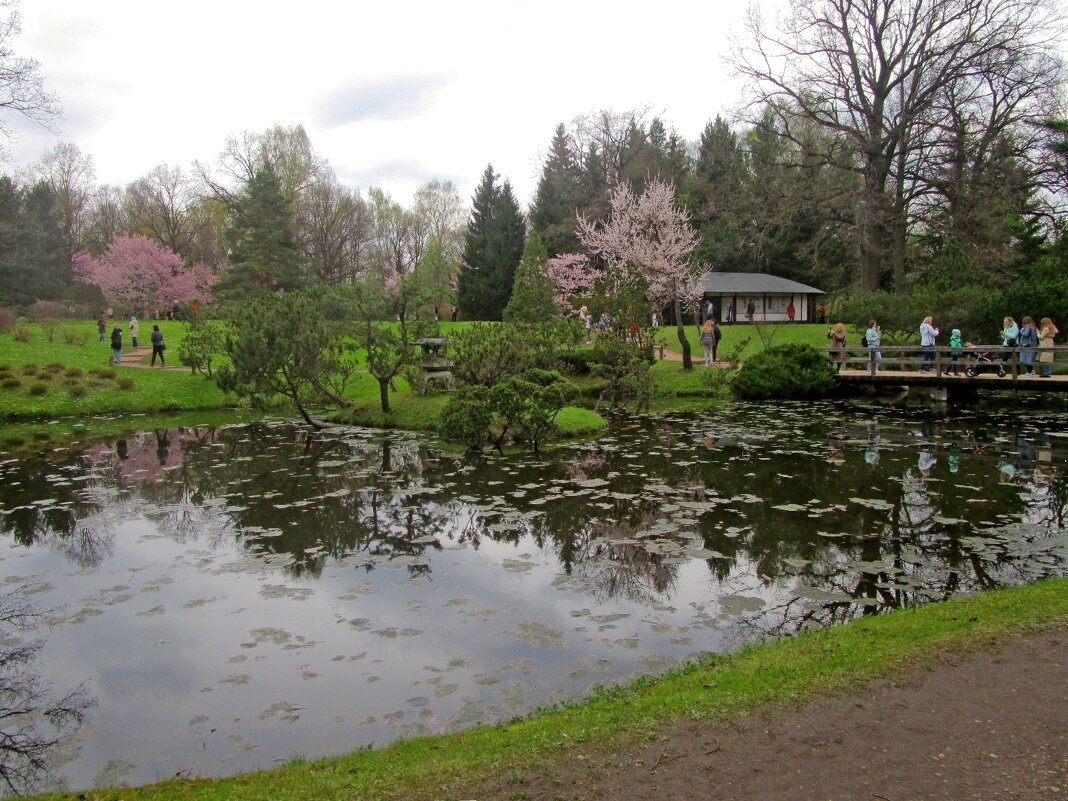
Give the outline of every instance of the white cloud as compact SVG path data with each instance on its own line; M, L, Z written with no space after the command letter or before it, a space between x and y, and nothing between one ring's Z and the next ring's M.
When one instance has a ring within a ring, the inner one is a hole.
M741 9L671 0L633 10L616 2L517 2L401 0L388 4L337 4L329 0L306 0L302 3L190 0L176 7L123 0L23 0L23 35L15 42L18 53L37 59L64 108L60 135L93 157L99 182L124 185L161 163L187 167L194 159L213 163L229 134L303 123L316 150L329 160L341 179L365 190L373 181L404 203L419 184L435 178L452 179L468 198L487 163L512 182L521 200L529 200L536 183L540 157L558 124L605 107L619 111L648 106L688 139L695 140L706 122L735 103L734 87L721 63L729 20L736 19ZM21 125L11 150L19 167L37 158L59 139Z

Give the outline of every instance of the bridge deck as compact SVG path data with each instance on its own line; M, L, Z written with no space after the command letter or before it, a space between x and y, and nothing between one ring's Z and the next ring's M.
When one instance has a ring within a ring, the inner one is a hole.
M989 345L978 345L956 352L944 346L926 350L918 346L883 345L877 350L881 358L876 360L871 350L855 346L836 351L828 348L831 359L842 364L837 378L840 383L850 385L891 386L964 387L978 389L1008 389L1047 392L1068 392L1068 373L1058 373L1068 362L1068 346L1045 349L1053 355L1053 376L1025 375L1032 366L1037 374L1042 371L1037 359L1029 365L1026 351L1020 348ZM931 361L923 362L925 352L934 356ZM930 367L928 372L920 371L921 364ZM873 374L869 369L875 365L879 370ZM947 371L956 368L957 375Z

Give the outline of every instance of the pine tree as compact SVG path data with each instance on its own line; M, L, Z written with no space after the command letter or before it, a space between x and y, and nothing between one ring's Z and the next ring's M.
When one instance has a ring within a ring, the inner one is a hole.
M27 304L39 299L58 299L72 279L63 230L61 212L57 196L48 184L41 181L21 193L16 252L16 263L19 275L14 291L19 297L18 302Z
M229 210L229 223L227 238L230 244L230 272L215 285L215 294L232 299L237 299L259 291L291 291L302 285L301 253L294 229L290 207L283 194L281 185L272 167L268 164L259 168Z
M577 251L580 246L575 232L577 220L576 211L582 205L581 176L577 161L563 124L559 124L555 131L548 156L544 164L530 212L531 228L536 231L551 257L564 253Z
M465 266L458 279L458 308L465 319L499 320L511 294L515 271L522 255L525 239L525 222L510 185L506 180L500 188L496 184L497 177L490 164L484 173L473 199L473 209L466 231L463 258Z
M538 233L533 230L528 234L524 253L516 272L511 296L502 316L508 322L540 323L558 319L561 315L561 310L555 299L556 289L544 269L549 257L545 247Z

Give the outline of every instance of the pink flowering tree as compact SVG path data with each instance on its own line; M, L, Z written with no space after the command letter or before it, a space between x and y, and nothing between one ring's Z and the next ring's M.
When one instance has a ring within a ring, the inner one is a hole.
M85 251L76 254L74 261L74 275L80 282L97 285L110 304L134 313L166 309L176 304L205 299L214 277L209 267L201 263L188 268L178 255L144 236L121 236L112 240L106 252L98 259L94 259Z
M699 300L701 267L690 258L699 239L689 223L689 215L675 205L674 186L654 179L640 196L630 186L622 182L612 192L610 218L602 223L580 217L577 234L583 245L593 254L600 257L608 264L635 271L643 277L648 284L647 297L654 306L673 305L678 337L683 352L683 369L692 369L691 347L686 336L682 315L683 307L692 308Z
M555 302L569 310L574 310L570 298L588 293L602 273L592 265L588 256L584 254L566 253L554 257L546 262L544 269L545 273L555 288Z

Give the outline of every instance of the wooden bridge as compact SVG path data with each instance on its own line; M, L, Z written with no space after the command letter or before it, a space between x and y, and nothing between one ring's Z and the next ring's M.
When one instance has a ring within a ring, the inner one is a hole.
M1038 360L1037 348L1034 364L1029 366L1020 360L1026 349L996 345L976 345L956 351L957 361L953 360L954 350L945 345L928 349L914 345L883 345L876 349L856 346L837 349L827 348L830 358L842 366L837 377L839 384L859 386L899 386L936 388L951 390L1005 389L1068 393L1068 372L1058 374L1057 369L1068 365L1068 346L1059 346L1042 350L1053 354L1053 376L1040 377L1042 365ZM927 351L933 353L933 361L923 362L924 355ZM1035 372L1034 377L1025 374L1032 365Z

